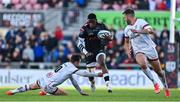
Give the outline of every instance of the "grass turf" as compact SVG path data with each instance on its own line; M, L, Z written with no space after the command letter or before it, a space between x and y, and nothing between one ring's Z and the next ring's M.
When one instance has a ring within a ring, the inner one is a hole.
M95 93L92 93L89 89L85 89L86 92L89 93L89 96L81 96L78 92L73 89L64 89L70 94L67 96L39 96L38 94L39 90L24 92L26 93L21 93L11 96L5 95L4 93L10 89L5 88L1 89L0 90L0 102L11 102L9 101L18 102L26 102L24 101L31 102L52 102L50 101L57 102L63 102L67 101L72 102L72 101L81 102L87 101L92 102L106 102L117 101L115 102L123 101L121 102L128 101L133 101L140 102L138 101L145 102L150 101L150 102L154 101L155 102L171 102L176 101L180 102L180 90L176 89L171 90L171 97L167 98L164 95L163 91L162 90L160 94L156 94L150 89L115 89L114 88L113 93L109 94L105 89L97 89Z

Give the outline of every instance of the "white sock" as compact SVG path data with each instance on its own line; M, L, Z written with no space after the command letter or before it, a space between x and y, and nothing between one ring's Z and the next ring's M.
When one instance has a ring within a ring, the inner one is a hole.
M111 90L110 81L109 74L107 73L106 72L103 76L104 79L106 84L107 88Z
M166 80L165 72L162 70L163 76L161 78L159 75L159 79L160 79L162 83L165 88L169 88L168 87Z
M17 93L24 92L30 90L30 89L29 85L25 85L16 89L12 90L13 93Z
M142 69L145 74L153 83L154 84L158 83L155 81L157 80L155 80L153 75L149 67L145 68L147 69Z

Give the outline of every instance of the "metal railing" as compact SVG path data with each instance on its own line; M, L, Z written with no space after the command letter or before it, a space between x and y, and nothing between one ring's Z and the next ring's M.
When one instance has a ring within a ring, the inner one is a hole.
M52 69L59 65L58 63L50 62L39 62L41 63L33 62L28 62L30 63L22 62L10 62L12 63L5 62L1 62L0 65L0 69L6 68L21 69ZM117 69L123 69L131 67L132 68L139 68L141 67L137 64L119 64ZM85 63L81 63L80 66L80 68L84 69L86 68L86 64ZM180 64L177 65L177 66L180 71Z

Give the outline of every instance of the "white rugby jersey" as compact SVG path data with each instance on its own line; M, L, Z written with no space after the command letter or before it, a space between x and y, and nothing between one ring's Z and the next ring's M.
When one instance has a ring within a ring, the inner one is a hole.
M148 49L153 48L151 47L155 48L156 46L156 45L152 40L149 35L150 34L141 34L133 33L131 30L131 29L140 30L146 29L150 27L151 27L145 20L141 19L136 19L136 23L135 21L134 25L130 25L126 26L126 28L124 30L125 37L130 39L130 42L132 46L133 50L134 51L141 50L146 51Z
M95 76L93 77L98 77L98 73L92 73L85 71L81 70L77 70L79 69L77 68L70 62L67 62L63 64L53 71L46 74L46 76L42 79L44 79L46 83L48 83L52 82L54 85L55 86L62 84L64 81L70 78L71 82L73 80L71 80L73 76L71 75L75 74L86 77Z

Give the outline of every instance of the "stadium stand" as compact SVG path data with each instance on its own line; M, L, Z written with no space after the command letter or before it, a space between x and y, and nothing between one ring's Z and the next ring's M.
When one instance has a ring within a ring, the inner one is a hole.
M19 26L15 26L11 25L8 21L4 22L5 27L1 27L0 32L1 32L0 41L0 58L1 66L5 67L9 67L10 64L16 62L21 63L21 67L28 67L23 63L30 63L33 65L34 62L40 62L46 64L52 63L53 64L57 62L60 63L66 62L71 54L75 52L80 52L76 46L76 40L80 26L81 26L86 18L84 15L87 15L89 8L97 2L101 2L101 5L96 5L95 9L108 10L122 10L128 7L140 10L169 10L169 4L170 0L102 0L103 1L97 0L37 0L0 0L0 10L14 9L15 11L19 10L23 10L33 12L39 11L44 13L45 18L45 22L36 22L32 27L28 27L23 24ZM114 34L114 39L110 44L109 42L107 53L108 53L107 60L107 64L110 69L118 69L120 64L132 64L136 62L132 59L128 59L123 47L123 28L115 29L114 30L113 26L109 26L110 31ZM160 61L162 62L162 66L164 66L165 49L163 49L166 45L168 41L169 37L169 31L165 25L163 31L158 31L158 36L152 36L152 38L157 45L157 49L159 54ZM180 32L176 29L176 42L180 44ZM50 24L47 20L55 17L59 19L53 19L55 23ZM177 9L180 9L180 2L177 2ZM55 13L51 13L53 8ZM129 69L133 69L130 66ZM139 1L144 1L140 3ZM84 19L80 21L79 19ZM59 22L57 25L57 20ZM78 10L81 9L81 11Z

